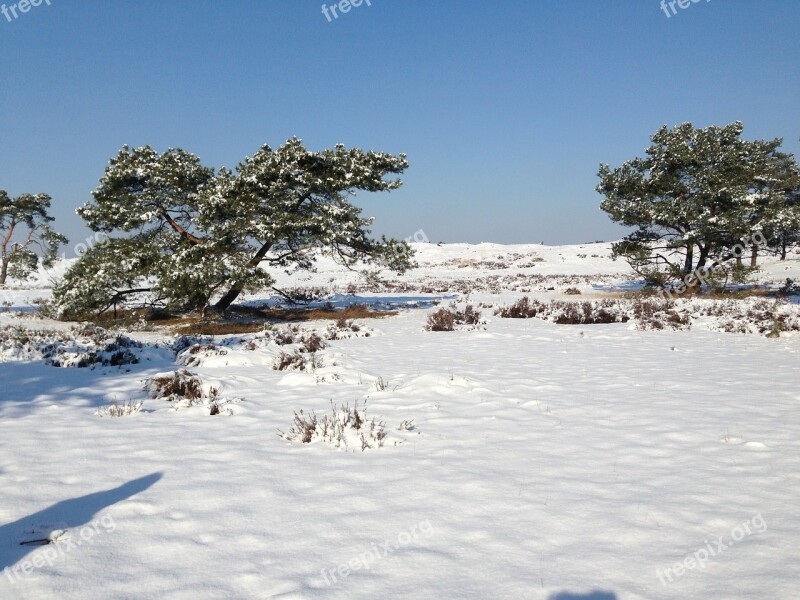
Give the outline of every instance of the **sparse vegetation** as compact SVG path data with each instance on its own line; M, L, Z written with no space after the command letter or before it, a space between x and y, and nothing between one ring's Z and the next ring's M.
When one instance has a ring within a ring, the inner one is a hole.
M229 353L227 349L219 347L212 343L196 343L179 353L177 357L177 362L185 366L190 367L198 366L203 363L204 359L211 356L223 356Z
M559 324L572 325L583 325L617 323L624 323L630 320L627 309L622 307L618 301L609 299L594 301L576 302L553 300L547 303L536 300L531 300L527 295L511 305L498 309L495 313L504 318L538 318Z
M480 311L475 310L471 304L468 304L463 311L458 310L454 304L451 308L441 308L429 314L427 319L426 330L431 331L454 331L457 326L464 326L472 328L485 324L481 317Z
M189 405L198 404L209 395L204 390L202 379L185 368L173 372L160 374L147 381L147 388L152 398L165 400L171 402L184 402Z
M143 405L143 401L135 402L131 400L126 403L120 404L114 403L100 408L94 413L99 416L118 417L129 416L138 413L141 409Z
M453 331L455 328L456 315L454 311L445 308L441 308L428 315L426 329L430 331Z
M96 366L111 366L116 367L138 363L137 350L142 348L142 344L122 334L114 334L104 329L90 325L83 325L65 330L33 329L17 326L0 328L0 355L6 360L43 360L46 364L56 367L86 368Z
M800 294L800 287L792 278L787 278L785 282L779 290L779 294L786 296L796 295Z
M280 437L289 441L307 444L314 442L322 442L332 445L338 449L347 450L359 448L363 451L370 449L383 447L387 438L385 423L374 418L369 420L366 413L366 404L359 410L357 401L351 409L349 403L339 408L332 401L330 413L319 419L313 411L308 415L302 410L295 412L293 425L287 433L279 431Z
M690 329L694 319L705 316L714 318L710 329L732 333L756 333L765 334L775 330L774 323L778 323L781 331L800 331L800 308L781 299L732 299L722 300L700 299L682 299L671 301L655 297L620 298L589 302L571 302L554 300L547 303L525 297L512 304L498 309L496 314L504 318L536 318L558 324L578 324L585 325L609 323L623 323L633 320L637 329L646 330L677 329Z

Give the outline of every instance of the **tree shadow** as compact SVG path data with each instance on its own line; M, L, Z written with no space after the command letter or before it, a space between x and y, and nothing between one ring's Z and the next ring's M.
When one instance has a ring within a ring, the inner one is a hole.
M115 488L62 501L40 511L22 518L14 522L0 526L0 571L15 564L43 544L36 544L35 540L47 540L54 531L79 528L92 522L96 515L104 509L146 490L162 478L163 473L155 473L130 481ZM113 520L106 525L106 530L112 530ZM78 531L72 531L72 539L78 535ZM22 544L34 541L30 546Z
M618 600L618 596L614 593L605 591L595 590L587 593L579 593L562 592L549 596L548 600Z

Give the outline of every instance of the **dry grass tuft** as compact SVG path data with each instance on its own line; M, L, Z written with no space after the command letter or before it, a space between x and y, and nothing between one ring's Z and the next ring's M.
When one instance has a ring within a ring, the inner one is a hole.
M118 417L129 416L138 413L141 409L143 405L143 401L134 402L132 400L127 403L119 404L115 403L99 408L95 413L96 415L101 416Z

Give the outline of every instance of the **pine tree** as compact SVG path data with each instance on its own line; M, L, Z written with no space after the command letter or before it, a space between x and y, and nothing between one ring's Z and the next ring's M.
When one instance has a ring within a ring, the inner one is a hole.
M598 174L601 181L596 190L606 197L600 206L613 221L638 228L613 246L614 257L624 257L649 284L666 285L712 263L725 264L729 274L742 278L747 272L740 262L730 263L732 247L766 228L781 225L792 228L794 210L788 205L785 188L798 169L793 156L777 151L783 140L749 141L740 138L744 128L740 121L722 127L694 128L690 122L671 128L664 126L651 137L652 145L646 149L646 157L630 160L614 170L602 163Z
M50 223L54 220L48 213L51 203L51 197L45 194L23 194L16 198L10 198L6 191L0 190L0 286L5 284L9 276L20 279L26 278L41 265L51 267L56 258L59 247L68 242L66 237L52 229Z
M398 189L403 182L385 176L401 173L409 166L405 157L338 146L318 153L307 150L299 139L292 138L275 151L266 145L239 164L235 172L204 167L196 156L178 148L159 154L149 146L133 149L125 147L110 162L91 201L78 210L91 229L109 234L107 242L88 251L53 292L63 312L101 311L147 292L148 301L183 309L205 308L216 297L215 309L226 310L243 291L261 289L274 283L268 272L270 267L310 269L321 252L326 252L352 269L358 262L375 263L400 272L412 266L410 247L404 242L371 239L368 228L373 219L361 217L361 211L348 200L359 191L377 192Z

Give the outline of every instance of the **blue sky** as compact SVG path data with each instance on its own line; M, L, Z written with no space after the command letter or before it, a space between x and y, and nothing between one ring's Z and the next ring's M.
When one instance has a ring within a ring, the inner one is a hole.
M662 125L690 121L699 126L743 120L748 139L783 137L785 150L800 151L800 3L795 0L701 0L667 17L656 0L489 1L457 0L374 0L328 21L319 0L51 0L9 19L0 16L0 187L10 193L45 192L53 196L58 227L76 243L88 234L73 210L88 199L110 157L124 144L181 147L198 154L206 165L232 167L266 142L274 147L295 134L314 150L338 144L408 154L411 165L403 189L389 194L359 195L356 202L377 219L373 231L404 239L422 228L432 241L575 243L619 238L624 233L598 209L601 198L594 190L599 162L616 164L643 153L649 135Z

